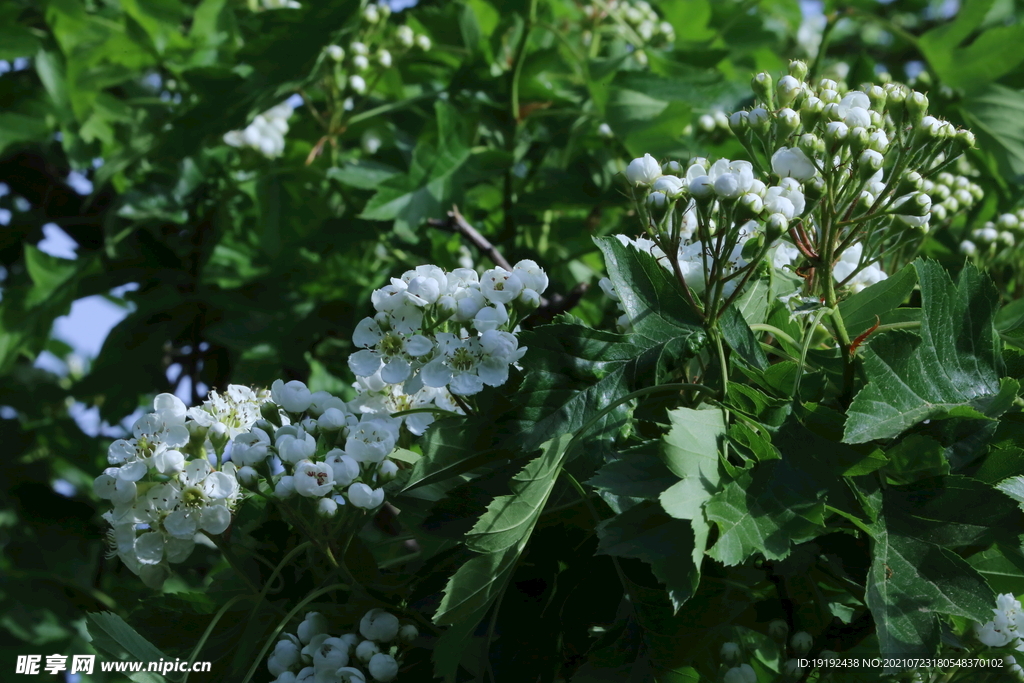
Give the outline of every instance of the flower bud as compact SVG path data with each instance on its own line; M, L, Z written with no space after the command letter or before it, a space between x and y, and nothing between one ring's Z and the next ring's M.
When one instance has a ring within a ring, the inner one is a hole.
M656 192L661 193L670 198L675 198L680 196L684 189L684 184L683 180L676 176L672 175L663 175L654 182L652 188Z
M406 624L401 626L398 633L398 637L401 642L408 644L415 640L419 635L418 629L413 624Z
M812 133L805 133L798 138L797 145L808 157L813 157L817 154L824 153L825 149L824 141L819 137Z
M841 101L841 97L835 89L824 89L819 92L818 96L825 105L832 104L837 104Z
M732 114L729 119L729 124L732 131L738 135L742 134L747 128L749 124L748 120L749 116L749 113L745 111L737 111Z
M790 641L790 647L796 654L801 655L807 654L810 650L813 644L813 639L811 635L805 631L801 631L794 634Z
M736 642L724 642L720 651L720 655L722 663L732 666L740 663L741 657L741 648Z
M335 501L329 498L320 498L317 504L317 512L321 517L330 518L335 516L337 511L338 505Z
M918 192L911 195L902 197L898 199L894 202L892 212L900 216L917 217L923 217L929 214L931 207L931 197L923 192Z
M958 129L955 134L955 140L966 148L973 149L976 142L974 134L970 131L966 129Z
M887 95L886 110L898 124L906 111L906 104L909 93L909 89L899 84L890 84L886 89Z
M751 87L756 97L761 101L767 104L769 108L774 108L773 92L773 80L770 74L766 72L761 72L754 76L751 83Z
M626 170L625 175L629 183L635 186L645 185L649 185L662 175L661 168L655 159L649 154L645 154L644 157L635 159L631 161Z
M813 96L808 96L801 105L800 111L801 117L805 125L808 130L813 129L822 118L825 104L820 98Z
M368 663L374 656L380 653L380 650L377 644L371 640L364 640L356 646L355 655L358 660L364 663Z
M756 673L750 665L746 664L741 665L727 670L723 679L724 683L758 683Z
M870 100L872 110L880 111L884 111L887 98L887 93L883 87L876 85L872 85L864 89Z
M666 162L662 165L662 170L664 174L678 175L685 172L685 170L679 162L674 160Z
M780 213L772 213L766 222L765 229L766 240L770 243L772 243L788 230L788 220L784 214Z
M818 200L823 194L825 190L825 181L821 176L817 176L805 182L803 186L803 192L806 199L812 202Z
M762 198L756 194L752 193L747 193L741 197L738 203L738 208L748 217L757 217L763 210L764 206Z
M832 146L843 143L849 137L849 129L846 124L840 121L829 122L826 128L825 135L825 140Z
M709 133L713 132L717 128L717 124L713 116L705 114L699 117L697 121L698 127L703 131Z
M776 89L778 96L779 105L785 107L795 100L799 94L803 91L804 84L792 76L787 75L781 78Z
M818 86L819 90L830 90L834 91L838 90L838 83L834 80L833 80L826 77L819 80Z
M883 153L887 150L889 143L888 138L885 132L881 130L876 130L869 134L869 138L868 147L878 152Z
M861 154L858 160L860 167L861 174L865 179L871 177L877 171L882 168L884 161L884 157L879 152L868 149Z
M770 120L768 111L762 108L753 108L748 115L748 123L751 130L760 135L766 134L770 126Z
M377 471L378 481L383 484L393 480L397 475L398 471L398 467L396 463L389 459L385 459L380 464Z
M784 108L778 112L777 119L777 125L779 133L783 136L788 136L794 132L800 127L801 121L799 114L791 108Z
M900 196L912 193L923 189L923 179L919 172L914 171L905 174L900 178L896 186L896 194Z
M1007 231L1003 231L999 233L999 240L1009 247L1013 247L1015 244L1015 237L1011 232Z
M842 119L840 112L839 104L834 102L825 104L822 112L824 121L838 121Z
M423 34L419 34L421 35L416 36L415 41L417 48L425 52L429 51L432 46L432 42L430 38Z
M295 494L294 478L291 476L282 476L275 486L274 495L280 499L285 499L289 498Z
M944 221L947 217L947 212L944 206L940 204L934 204L931 209L931 217L939 222Z
M367 667L374 680L383 683L389 683L395 679L399 668L395 658L388 654L379 653L374 655L369 661Z
M790 75L800 81L804 81L808 73L808 66L803 60L793 60L790 61L788 70Z
M788 636L789 628L786 622L780 619L775 619L768 624L768 633L769 637L778 642L784 642Z
M953 196L958 202L962 206L966 208L972 206L975 200L972 194L968 191L964 189L957 189L953 194Z
M924 93L913 91L911 95L907 98L906 103L907 110L911 123L919 123L926 114L929 103L928 97Z
M526 310L531 311L539 308L541 301L540 294L535 290L528 288L524 288L517 300L520 305Z
M692 180L688 188L691 195L698 201L709 201L715 197L714 187L709 176L703 175Z
M330 58L336 62L340 62L344 60L345 54L345 50L341 46L335 45L328 45L326 50Z
M215 422L209 429L207 434L218 456L223 453L224 448L230 439L228 428L222 422Z
M240 485L247 488L251 488L256 485L259 480L259 474L255 469L249 466L243 466L235 473Z
M662 208L666 205L667 201L666 195L660 192L651 192L647 198L647 205L654 208Z
M797 681L801 678L803 671L797 659L790 659L784 664L782 672L785 679L789 681Z
M863 151L869 147L870 139L867 131L864 127L858 126L851 129L849 135L848 142L853 150L857 152Z

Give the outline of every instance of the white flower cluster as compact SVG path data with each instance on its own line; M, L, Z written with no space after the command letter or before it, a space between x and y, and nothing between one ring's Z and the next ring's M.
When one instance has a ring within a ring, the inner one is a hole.
M294 112L292 106L286 102L278 105L256 116L254 120L243 130L230 131L223 136L224 142L233 147L254 149L270 160L279 157L284 153L285 135L289 129L288 120Z
M991 264L1008 261L1014 258L1014 248L1024 240L1024 208L1015 212L1002 214L994 221L988 221L980 228L973 230L970 234L971 239L966 239L960 243L960 252L972 258L987 261Z
M231 522L231 511L239 495L236 467L232 461L217 465L230 437L247 431L259 416L259 406L270 397L233 384L224 397L212 392L204 405L189 409L173 394L159 394L154 401L154 411L138 419L132 428L133 438L114 441L108 449L109 467L94 481L94 490L100 498L110 500L114 507L102 516L113 526L109 534L112 551L149 586L159 587L169 573L168 564L182 562L189 556L201 534L221 534Z
M996 606L993 610L994 619L984 624L974 624L975 636L984 644L993 647L1003 647L1011 644L1018 650L1024 651L1024 617L1021 604L1012 594L1001 594L997 596Z
M397 617L379 608L368 610L360 622L358 632L334 636L330 635L330 622L319 612L308 612L294 634L283 633L266 665L277 683L389 683L397 678L404 648L418 637L418 631L413 624L402 625Z
M393 31L381 31L378 27L386 22L392 11L388 3L371 3L364 7L361 17L363 24L355 40L349 43L347 48L337 44L330 44L323 49L336 66L334 78L342 93L348 95L344 105L346 110L354 108L353 97L367 94L367 77L377 77L385 70L392 68L395 56L414 47L426 52L433 46L430 38L424 34L417 34L408 25L397 26ZM368 44L372 38L375 44Z
M511 272L499 267L485 271L481 276L473 269L460 268L448 273L433 265L423 265L392 279L390 284L373 292L372 301L377 315L361 320L352 336L355 346L361 348L349 357L349 365L357 377L369 384L402 385L401 392L413 402L440 407L446 396L429 390L445 390L457 396L469 396L482 391L484 385L499 386L507 381L510 367L522 357L527 349L519 347L515 334L519 317L536 308L548 284L548 276L534 261L524 260L516 264Z
M646 65L647 59L644 48L657 47L675 42L675 32L672 24L662 19L651 5L644 0L605 0L597 3L584 5L583 12L590 24L583 36L584 45L590 46L605 33L624 40L633 57L642 65Z
M246 487L257 486L261 476L268 477L275 455L284 471L274 484L274 493L280 500L298 496L312 500L318 513L326 518L336 516L339 506L350 505L355 508L369 510L377 509L385 500L382 485L397 475L398 465L387 457L395 450L402 422L386 413L360 412L366 405L352 406L325 391L311 392L303 382L277 380L272 385L271 394L278 413L256 423L250 431L237 437L231 446L230 457L238 467L238 481Z

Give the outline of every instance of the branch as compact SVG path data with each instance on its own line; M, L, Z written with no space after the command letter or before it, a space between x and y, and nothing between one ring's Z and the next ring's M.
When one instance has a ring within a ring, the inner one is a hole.
M487 255L494 264L510 272L514 268L497 248L468 222L455 205L445 219L428 219L427 224L432 227L455 233L463 237L480 251ZM528 318L549 322L557 315L565 312L577 305L590 286L585 283L579 283L566 295L554 293L548 298L541 296L539 308L531 314Z
M514 270L512 266L489 240L468 223L459 211L457 207L453 205L452 210L447 213L448 219L428 219L427 224L433 227L456 233L464 237L478 249L486 254L498 266L510 272Z

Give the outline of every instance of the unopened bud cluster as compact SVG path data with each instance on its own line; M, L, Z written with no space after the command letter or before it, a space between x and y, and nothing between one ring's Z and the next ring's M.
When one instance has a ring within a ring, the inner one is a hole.
M717 286L712 301L729 296L744 279L740 275L762 258L779 270L812 265L820 275L830 275L834 285L854 292L888 277L879 260L885 254L913 253L932 222L942 222L975 205L983 197L980 187L968 179L945 171L975 141L971 133L928 114L928 97L901 84L865 85L854 91L829 79L807 82L807 65L796 60L779 80L764 72L752 78L755 107L728 115L706 115L697 121L702 129L717 130L727 123L748 151L751 161L693 158L684 164L646 156L633 160L624 172L650 240L627 240L639 249L651 252L696 294ZM819 276L806 294L821 296L828 280ZM665 257L674 248L676 264Z
M1014 264L1018 257L1017 245L1024 244L1024 209L1002 214L993 221L988 221L980 228L976 228L969 233L969 238L962 241L960 245L960 251L967 256L988 266L1007 264Z
M223 139L225 143L232 147L253 149L269 159L280 157L284 153L285 135L289 129L288 121L294 111L290 103L284 102L256 116L252 122L242 130L230 131L224 134Z
M273 683L387 683L396 680L404 652L418 636L418 631L413 624L402 624L397 617L379 608L368 610L360 621L357 631L333 636L329 620L320 612L308 612L294 633L283 633L267 661L268 672L275 677Z
M647 60L645 48L656 48L675 43L675 33L672 24L662 19L652 5L644 0L605 0L596 3L583 5L583 12L588 21L583 37L585 45L592 46L594 41L611 41L617 39L623 41L633 58L641 65L646 65Z

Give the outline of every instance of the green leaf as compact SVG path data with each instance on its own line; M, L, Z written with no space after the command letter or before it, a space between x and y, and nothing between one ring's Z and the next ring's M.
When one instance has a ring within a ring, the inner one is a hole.
M59 258L43 252L31 245L25 245L25 265L34 284L26 300L27 306L34 306L44 302L55 292L60 288L66 286L79 273L82 264L76 260Z
M932 656L937 654L940 636L939 613L984 622L990 618L996 597L978 572L956 554L932 544L893 533L888 529L884 515L873 527L873 541L872 561L866 584L866 602L874 618L880 651L883 657Z
M695 566L691 559L697 549L692 528L686 522L667 515L656 502L645 501L614 517L600 523L597 528L599 541L598 554L639 559L649 564L656 578L665 585L674 608L678 610L695 593L699 579L699 565ZM702 556L703 544L698 551Z
M688 520L693 541L687 572L692 576L692 591L696 588L711 527L701 509L720 489L721 476L719 448L726 431L725 415L720 409L702 410L679 408L669 413L671 428L662 441L662 457L666 465L680 480L662 493L659 498L662 506L671 516L681 520ZM676 600L683 595L672 595L673 602L677 610L681 602Z
M344 185L361 189L376 189L384 182L400 174L398 169L376 161L362 159L347 164L341 167L332 167L326 171L327 177L336 180Z
M955 286L938 262L919 260L914 263L921 286L922 314L920 337L902 330L889 331L870 338L863 352L864 366L869 382L856 396L850 408L844 436L846 443L859 443L893 437L922 420L955 417L995 417L1005 410L1016 389L1008 383L1000 383L996 369L1000 364L1000 352L994 341L992 321L998 296L990 280L971 264L965 266Z
M164 653L140 635L119 616L111 612L87 613L87 619L92 643L97 647L116 657L120 658L126 655L131 659L136 661L151 662L169 659ZM171 680L178 680L181 676L175 676Z
M997 593L1010 593L1016 596L1024 592L1024 556L1019 548L996 546L982 552L974 554L967 558L968 563L983 577L988 585Z
M493 602L503 591L551 493L567 456L566 449L572 438L572 434L564 434L558 438L546 443L542 455L531 461L510 481L511 495L496 498L466 537L466 546L480 554L463 564L449 580L434 619L435 623L457 626L457 634L468 634L487 612ZM449 681L454 680L459 658L453 651L464 647L464 638L446 640L447 648L435 650L436 673Z
M1012 72L1024 59L1024 25L1000 26L988 29L968 43L966 42L982 24L996 0L967 0L953 21L930 30L918 39L919 48L943 82L955 88L968 89L997 80L1004 75Z
M0 112L0 153L3 153L6 148L17 143L28 142L41 142L49 138L51 134L51 130L45 119L36 116L8 111Z
M1007 541L1011 530L1019 525L1020 514L1009 498L995 494L992 486L973 478L954 475L917 482L913 485L887 488L884 493L884 507L888 527L891 532L949 548L977 545L986 546L996 540Z
M453 198L454 175L470 157L469 141L472 133L464 123L461 116L451 104L437 100L435 107L438 128L436 140L431 141L426 137L421 138L413 154L413 158L408 174L391 178L382 182L376 194L368 202L359 217L374 220L394 220L397 229L410 236L426 218L440 215Z
M888 476L902 483L911 483L921 479L949 474L950 467L945 455L945 449L938 441L926 436L912 433L886 452L890 462L885 471Z
M734 306L730 306L723 314L720 319L720 328L723 338L731 349L735 351L743 360L754 367L762 370L768 368L768 360L764 352L744 318L741 312Z
M657 500L664 491L678 482L678 477L669 470L658 453L659 442L651 441L631 448L617 454L619 459L607 462L586 483L595 489L617 514L644 500Z
M1024 92L994 83L990 83L963 100L960 109L966 121L972 130L977 135L979 148L991 151L996 157L1003 172L1009 175L1024 175Z
M1024 510L1024 476L1016 476L1002 481L994 487L999 490L1014 500L1020 505L1022 510Z
M839 308L844 324L851 339L855 338L876 324L884 316L900 306L912 292L917 281L917 273L912 263L908 264L892 276L872 285L840 302Z

